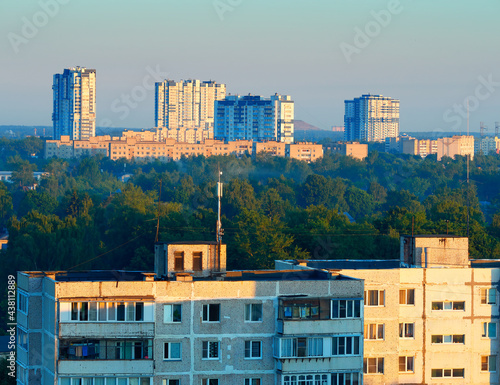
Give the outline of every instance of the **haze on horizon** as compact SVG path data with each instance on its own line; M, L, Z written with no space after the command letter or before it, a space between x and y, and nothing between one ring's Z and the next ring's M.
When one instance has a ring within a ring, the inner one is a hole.
M1 0L0 5L0 63L1 67L0 84L1 125L52 125L52 75L70 67L83 66L97 70L97 126L150 128L154 125L154 82L164 78L212 80L226 84L228 93L269 96L276 93L291 95L295 103L295 118L326 129L334 125L343 125L344 100L370 93L401 99L400 131L466 131L465 106L469 97L471 131L477 131L481 120L489 127L488 135L494 133L494 121L500 121L500 77L499 22L500 1L486 0L479 3L446 0L337 2L326 0L307 2L291 0L188 0L180 1L150 0L145 2L109 0L105 2L66 0Z

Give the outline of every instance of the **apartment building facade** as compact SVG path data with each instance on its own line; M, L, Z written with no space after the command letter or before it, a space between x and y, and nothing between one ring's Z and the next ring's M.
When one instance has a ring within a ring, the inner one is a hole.
M303 271L248 271L226 272L226 247L213 242L156 244L154 273L120 271L18 272L18 384L105 385L231 385L235 384L254 385L278 384L283 385L362 385L363 358L363 281L335 273L317 270Z
M286 143L294 143L294 103L289 95L281 95L275 94L268 99L258 96L249 95L245 96L233 95L226 96L223 100L216 101L215 106L215 137L226 141L239 140L268 141L274 141Z
M339 142L335 143L331 143L327 145L327 149L332 152L340 154L344 156L350 156L356 159L363 160L368 156L368 144L364 144L357 142Z
M166 80L155 83L155 127L171 129L196 129L213 131L214 119L214 105L215 101L223 99L226 95L226 85L218 83L214 81L182 80L178 82L173 80Z
M73 140L87 139L95 136L96 100L96 73L95 69L87 69L84 67L66 68L62 74L55 74L53 77L53 112L52 116L54 133L53 137L56 141L66 134Z
M468 261L468 239L451 236L404 236L401 240L401 260L371 261L323 261L285 262L277 261L277 268L283 268L332 269L365 281L364 301L364 384L499 384L499 306L498 286L500 282L500 263L490 261Z
M474 137L465 135L459 136L460 135L455 135L451 137L437 139L437 161L441 160L443 156L454 158L458 155L461 156L469 156L471 160L474 158Z
M372 95L368 94L352 100L345 100L344 131L344 141L383 141L388 137L395 137L399 136L399 100L388 97L384 97L381 95Z
M210 139L205 139L200 142L179 142L172 138L156 139L163 134L147 131L141 132L125 131L121 137L100 136L91 138L87 140L72 141L69 136L62 136L60 140L46 140L45 145L45 159L53 157L67 159L100 154L114 160L122 158L139 161L151 161L156 159L163 162L175 161L185 157L202 155L206 157L217 155L221 156L234 155L239 156L266 153L276 156L288 157L309 162L317 160L323 156L323 150L322 145L304 142L288 144L281 142L270 141L264 142L254 142L250 140L243 140L225 141Z

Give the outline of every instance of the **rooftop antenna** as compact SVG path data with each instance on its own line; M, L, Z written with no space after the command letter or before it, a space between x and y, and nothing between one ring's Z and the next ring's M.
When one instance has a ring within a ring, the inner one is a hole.
M222 173L220 170L220 165L218 165L218 179L217 186L218 208L218 214L216 239L220 250L220 245L222 240L223 230L221 226L221 199L223 191L223 185L221 182L221 177Z
M470 160L470 153L467 153L467 238L469 238L470 220L470 209L469 184L470 180L469 178L470 172L470 168L469 164ZM469 99L467 99L467 134L469 137Z
M500 122L495 122L495 137L498 137L499 132L500 128Z
M159 237L159 230L160 212L160 205L161 197L162 183L162 179L160 179L159 194L158 204L157 221L157 226L156 230L155 243L158 243ZM125 163L124 166L125 168Z

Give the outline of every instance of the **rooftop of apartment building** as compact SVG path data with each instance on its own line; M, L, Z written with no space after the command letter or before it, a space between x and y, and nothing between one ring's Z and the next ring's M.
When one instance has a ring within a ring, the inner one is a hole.
M225 281L294 281L299 280L303 281L310 280L355 280L357 279L333 272L333 273L320 270L266 270L230 271L210 276L192 276L188 273L179 273L171 278L157 277L155 273L151 272L116 270L92 270L90 271L24 271L23 273L32 278L42 278L47 277L52 279L57 282L100 282L109 281L113 282L134 281L172 280L191 281L208 281L212 280ZM189 275L190 279L186 279Z

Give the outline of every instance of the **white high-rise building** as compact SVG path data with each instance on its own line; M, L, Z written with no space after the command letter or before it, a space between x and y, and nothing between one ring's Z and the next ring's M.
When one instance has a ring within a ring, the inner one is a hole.
M71 140L81 140L90 138L95 136L96 90L96 70L83 67L64 69L63 74L54 74L53 79L53 113L52 117L54 132L54 139L59 140L62 135L69 135Z
M274 94L268 99L258 96L251 95L245 96L234 95L228 96L224 99L215 103L215 137L219 139L230 140L276 141L290 144L294 142L294 103L290 96Z
M212 81L186 80L178 82L171 80L165 80L162 82L157 82L155 86L155 126L159 128L177 129L181 130L188 129L192 129L213 130L214 120L214 104L216 100L224 99L226 92L226 85Z
M371 95L367 94L353 100L345 100L345 115L344 119L345 125L344 136L344 140L349 141L361 140L364 141L383 141L388 137L397 137L399 134L399 100L388 97L384 97L381 95Z

